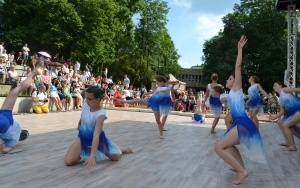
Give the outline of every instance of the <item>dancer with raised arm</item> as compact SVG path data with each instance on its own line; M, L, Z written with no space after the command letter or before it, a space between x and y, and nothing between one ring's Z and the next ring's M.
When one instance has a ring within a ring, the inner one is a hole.
M243 48L247 41L247 37L243 35L238 43L238 53L236 61L235 70L235 74L230 76L226 83L227 88L231 89L228 96L228 100L230 108L231 115L233 120L232 126L225 132L221 139L222 140L217 141L214 147L215 151L224 161L230 165L237 174L236 178L231 182L234 184L240 184L244 178L245 178L249 175L245 168L244 164L239 151L235 146L236 145L241 144L241 149L244 154L251 159L262 163L266 163L265 153L264 148L260 134L256 126L253 122L247 115L245 108L244 97L242 87L242 77L241 72L242 56L242 52Z
M96 161L104 160L105 156L114 161L118 161L122 154L131 153L133 152L130 148L126 148L120 149L114 142L107 138L103 130L104 122L107 118L106 115L106 111L102 107L100 102L101 102L104 96L104 91L96 86L90 86L85 92L85 98L86 102L83 104L81 116L78 125L78 130L79 132L78 137L75 141L70 147L65 157L64 161L67 166L71 166L77 163L81 160L85 161L84 164L89 168L90 168L96 165Z
M280 118L278 121L278 125L286 141L278 145L287 147L287 151L297 151L297 148L295 143L293 134L290 128L296 124L300 122L300 100L296 98L293 94L294 93L300 93L300 89L298 88L291 88L283 87L283 83L281 82L276 82L273 86L274 91L280 94L279 101L280 108L280 112L273 116L269 116L270 119L273 120ZM283 118L279 117L283 116Z
M18 142L19 141L25 140L29 135L28 131L26 130L21 130L20 126L18 122L14 120L12 113L15 103L20 93L21 93L27 90L34 81L34 80L37 75L41 75L42 71L43 63L40 63L28 76L21 84L17 86L13 89L10 92L3 103L0 112L0 149L2 153L9 153Z

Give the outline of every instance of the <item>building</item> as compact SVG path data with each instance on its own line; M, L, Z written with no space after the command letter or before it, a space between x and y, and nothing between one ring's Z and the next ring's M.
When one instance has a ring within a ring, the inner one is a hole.
M186 83L186 88L191 88L196 91L204 90L206 86L207 85L203 85L202 79L203 81L203 66L192 66L192 67L188 69L186 68L181 68L179 69L177 79Z

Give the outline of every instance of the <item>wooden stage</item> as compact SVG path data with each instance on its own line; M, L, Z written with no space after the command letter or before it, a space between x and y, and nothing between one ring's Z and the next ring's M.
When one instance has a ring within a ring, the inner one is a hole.
M279 145L283 140L276 123L266 122L260 122L260 129L264 142L268 161L267 165L256 163L244 158L247 170L251 174L238 186L230 184L235 175L227 164L216 155L213 149L213 145L225 129L224 121L222 118L216 130L217 134L213 135L209 133L213 119L207 119L206 125L193 123L190 117L174 115L170 115L167 121L168 131L165 132L165 139L159 139L159 133L152 113L132 112L125 111L107 110L108 118L104 127L107 137L114 141L117 145L133 148L134 154L123 155L120 161L114 162L107 160L101 161L92 169L88 169L81 164L69 168L64 165L64 156L68 148L77 136L76 126L80 116L80 111L44 114L40 115L33 114L21 115L16 115L15 119L19 121L23 129L29 130L30 137L16 146L9 155L0 154L0 188L32 188L39 187L46 188L50 187L83 188L95 187L108 188L221 188L239 187L244 188L294 188L300 186L300 141L296 137L296 142L299 152L287 152Z

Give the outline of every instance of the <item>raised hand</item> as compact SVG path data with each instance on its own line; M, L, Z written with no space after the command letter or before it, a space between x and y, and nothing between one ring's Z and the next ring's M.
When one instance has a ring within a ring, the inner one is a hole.
M247 39L245 35L242 35L239 42L238 43L238 48L243 48L245 44L246 44L248 39Z

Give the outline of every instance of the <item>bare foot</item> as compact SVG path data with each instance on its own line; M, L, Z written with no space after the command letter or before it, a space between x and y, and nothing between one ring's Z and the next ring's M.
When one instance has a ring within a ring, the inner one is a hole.
M280 143L279 146L289 147L289 144L285 143Z
M167 126L163 126L163 131L167 131L168 129L165 127Z
M124 154L128 154L133 153L132 149L130 148L121 148L122 153Z
M295 147L290 147L292 146L289 147L283 150L286 151L297 151L297 148Z
M211 134L215 134L217 133L213 130L211 130L210 132Z
M2 149L2 153L6 154L10 152L12 149L11 147L6 147Z
M232 180L232 183L236 185L240 184L242 181L242 180L246 178L249 174L245 169L243 172L237 172L237 174L236 179Z
M164 139L164 136L162 135L160 135L160 139Z

